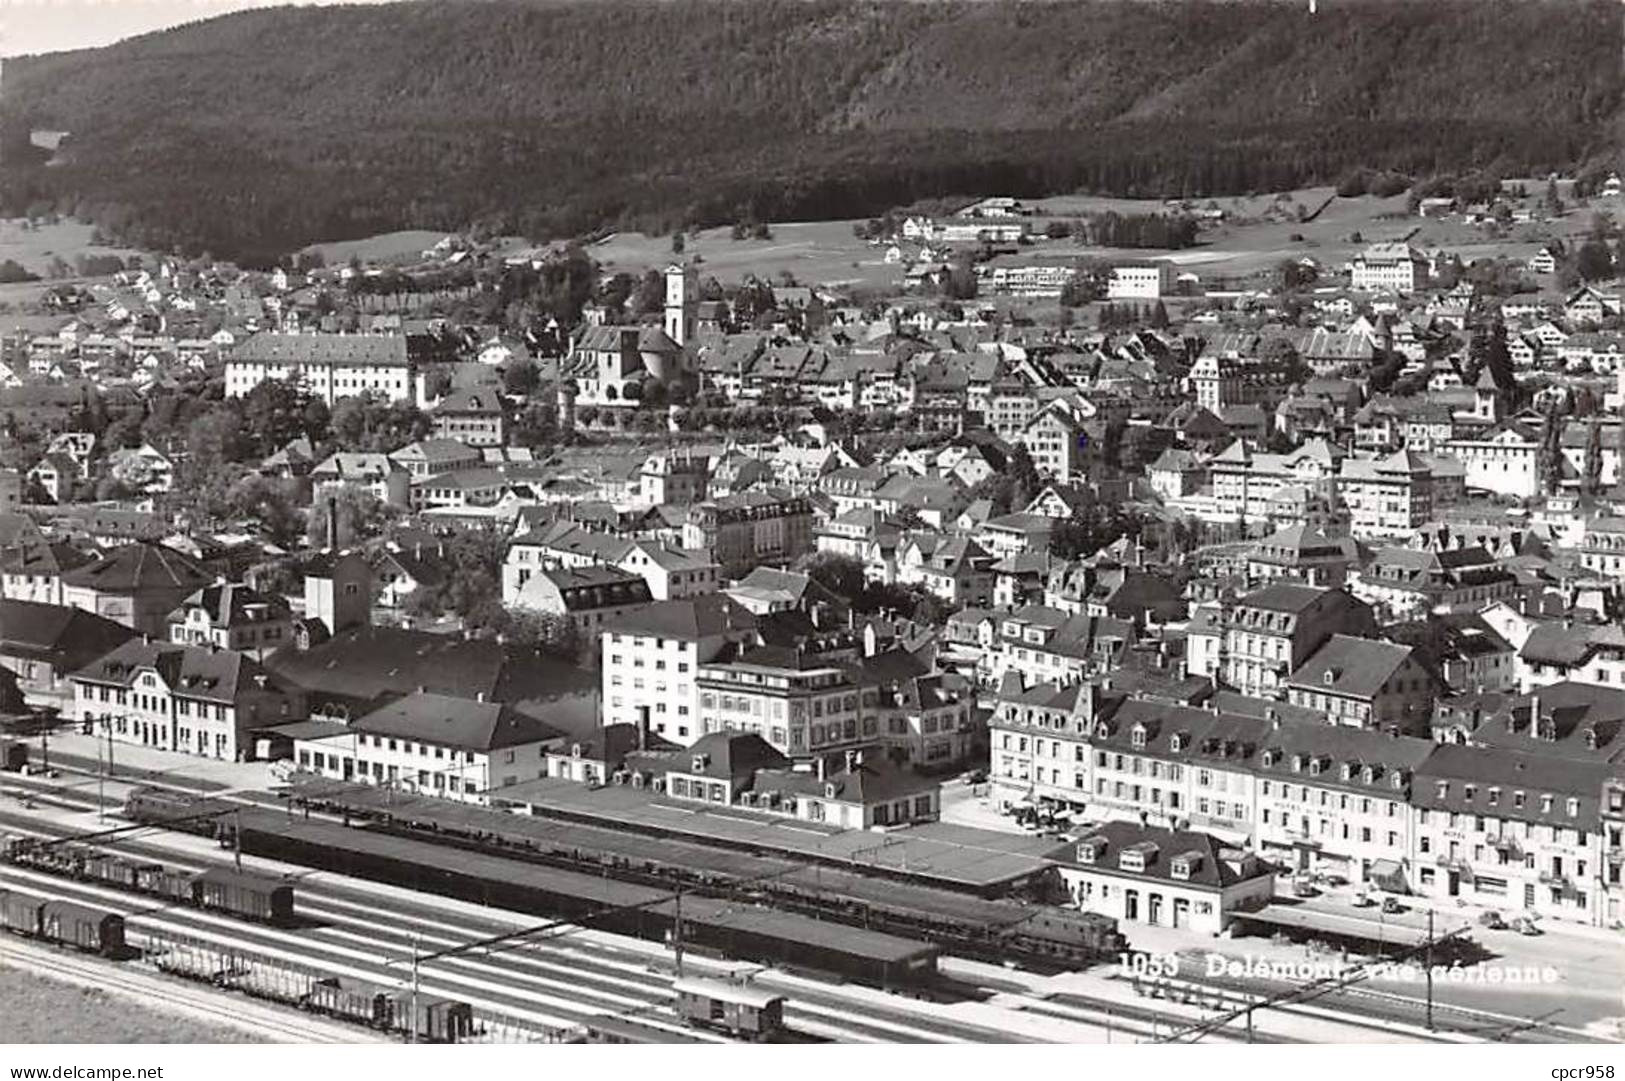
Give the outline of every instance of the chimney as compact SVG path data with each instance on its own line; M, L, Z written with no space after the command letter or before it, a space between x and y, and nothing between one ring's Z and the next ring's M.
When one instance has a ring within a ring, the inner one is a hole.
M338 501L336 496L330 496L328 503L327 547L329 551L336 552L338 547Z
M816 774L819 781L822 782L826 780L826 759L821 756L816 759Z
M640 706L637 711L636 730L636 745L639 752L647 750L647 737L649 721L650 706Z

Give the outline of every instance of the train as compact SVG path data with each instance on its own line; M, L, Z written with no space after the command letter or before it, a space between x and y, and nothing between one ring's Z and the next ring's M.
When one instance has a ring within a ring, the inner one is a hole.
M119 914L65 900L48 900L12 891L0 891L0 929L16 934L53 944L73 947L82 951L116 959L127 956L124 917Z
M874 877L852 869L797 867L796 862L771 853L741 851L620 831L603 824L555 822L425 798L393 800L381 807L376 792L356 788L325 794L305 804L377 831L421 839L446 848L459 848L577 870L656 887L693 889L721 896L736 897L816 919L924 940L966 956L997 963L1014 962L1037 971L1056 971L1114 960L1131 948L1113 918L1051 903L1040 887L1035 899L980 897L940 886ZM201 833L229 827L224 804L158 792L149 801L134 793L128 815Z
M210 869L199 872L173 870L150 860L132 859L72 842L47 841L32 837L0 837L0 861L74 879L160 897L167 900L252 921L285 927L295 924L295 886L282 879L244 871Z

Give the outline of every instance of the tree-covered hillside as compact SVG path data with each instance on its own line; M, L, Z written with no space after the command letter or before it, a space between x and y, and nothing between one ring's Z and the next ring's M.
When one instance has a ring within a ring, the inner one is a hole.
M667 226L730 220L747 207L758 218L855 216L928 195L999 190L1027 196L1080 188L1122 195L1230 194L1328 180L1357 164L1423 174L1497 165L1522 171L1567 165L1607 150L1620 109L1621 17L1611 0L1325 0L1314 17L1302 1L880 2L857 0L421 0L408 4L248 11L134 39L105 49L6 61L0 96L0 194L11 212L47 206L87 215L130 241L262 258L303 243L410 226L451 229L477 222L538 236L618 225ZM27 145L32 127L72 132L53 160Z

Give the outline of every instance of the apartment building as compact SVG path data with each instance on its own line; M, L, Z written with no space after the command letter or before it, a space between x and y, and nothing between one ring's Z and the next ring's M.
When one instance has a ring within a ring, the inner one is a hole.
M708 550L728 577L739 577L758 565L787 563L812 549L812 507L808 499L781 488L750 489L739 494L706 501L690 508L683 530L683 543L686 548Z
M602 724L645 725L645 730L678 744L690 743L704 734L700 725L699 671L726 651L754 640L757 618L724 594L715 593L694 598L662 601L623 614L607 622L601 631L602 661Z
M861 707L861 687L843 664L785 647L764 646L746 651L735 660L699 666L700 730L702 734L731 731L755 733L792 760L804 762L874 747L879 739L878 715Z
M1242 597L1221 617L1223 626L1221 674L1222 681L1248 695L1268 696L1284 689L1289 676L1303 665L1332 635L1375 636L1376 627L1371 608L1341 590L1319 589L1294 583L1274 582Z
M258 660L291 641L293 618L290 606L282 596L261 593L241 583L218 583L196 591L185 599L168 617L169 641L179 644L197 645L242 652Z
M1331 724L1419 735L1428 732L1434 699L1442 689L1412 647L1336 633L1285 680L1286 698L1291 704L1317 711Z

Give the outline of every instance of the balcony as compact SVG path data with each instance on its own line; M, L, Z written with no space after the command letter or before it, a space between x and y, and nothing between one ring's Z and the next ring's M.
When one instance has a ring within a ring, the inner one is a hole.
M1444 869L1457 872L1464 878L1473 878L1473 871L1471 865L1465 858L1458 856L1440 855L1436 861L1437 866Z

